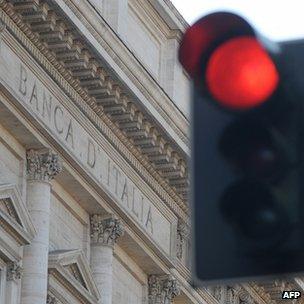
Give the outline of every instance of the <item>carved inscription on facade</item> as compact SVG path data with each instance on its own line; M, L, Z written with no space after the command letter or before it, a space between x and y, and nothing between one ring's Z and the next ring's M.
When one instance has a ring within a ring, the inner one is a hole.
M50 91L33 73L4 42L1 46L0 57L2 63L0 66L0 80L7 87L11 89L12 93L24 108L55 138L107 193L111 197L157 242L167 254L170 254L171 224L135 184L131 180L127 175L107 153L103 147L104 142L97 142L96 137L87 131L80 123L81 119L76 119L64 106L59 100L59 93Z

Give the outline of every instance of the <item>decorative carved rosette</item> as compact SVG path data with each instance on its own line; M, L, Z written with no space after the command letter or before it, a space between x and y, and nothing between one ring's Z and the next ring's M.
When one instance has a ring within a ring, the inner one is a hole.
M122 224L120 220L113 218L114 217L104 219L101 215L93 215L92 214L90 224L91 222L91 242L100 244L114 246L114 245L119 237L123 235L124 231L124 229Z
M176 280L171 276L165 275L167 276L162 276L150 275L148 279L148 294L149 304L171 304L174 298L179 295L180 291L179 285L178 284Z
M16 281L21 279L22 275L22 268L18 263L14 262L9 262L7 266L7 281Z
M253 298L252 297L243 287L239 286L227 286L226 289L225 300L225 304L253 304L255 303Z
M251 296L246 290L241 288L238 292L239 302L241 304L254 304L254 300Z
M189 228L185 222L179 220L178 222L177 231L177 257L180 259L182 259L184 255L184 250L183 246L186 240L188 239L190 232Z
M61 172L62 168L61 162L59 160L58 155L53 153L49 150L45 151L37 151L32 149L27 151L27 171L28 179L30 180L51 181L55 176Z

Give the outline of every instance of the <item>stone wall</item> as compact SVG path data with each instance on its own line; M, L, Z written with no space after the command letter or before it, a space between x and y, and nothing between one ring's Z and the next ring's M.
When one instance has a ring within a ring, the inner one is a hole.
M188 117L190 109L189 104L190 96L189 92L190 84L190 80L181 67L178 61L177 56L179 42L179 38L174 31L153 9L150 3L145 0L122 0L100 1L91 0L91 3L98 12L109 24L119 37L127 46L138 60L165 91L180 110Z
M144 297L144 287L116 258L113 261L113 304L122 304L120 303L129 304L143 304Z
M77 203L72 201L72 205L70 202L71 210L69 207L63 200L52 194L51 205L51 210L50 233L50 251L57 250L80 249L85 251L86 253L87 249L85 246L86 233L88 225L84 225L73 213L73 209L77 211Z

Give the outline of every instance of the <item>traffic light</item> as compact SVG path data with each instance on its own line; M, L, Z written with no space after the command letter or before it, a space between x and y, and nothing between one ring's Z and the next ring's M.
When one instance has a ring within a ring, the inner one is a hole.
M209 282L221 280L240 280L299 273L304 270L304 183L303 157L304 130L303 126L304 116L304 41L292 41L276 43L266 39L258 33L242 18L234 14L225 12L212 14L202 18L187 30L182 40L179 52L180 62L189 74L193 81L192 115L191 119L192 127L192 204L194 239L194 272L198 282Z

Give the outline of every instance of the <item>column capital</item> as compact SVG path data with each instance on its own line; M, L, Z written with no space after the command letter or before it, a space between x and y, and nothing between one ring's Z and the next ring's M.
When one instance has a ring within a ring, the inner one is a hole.
M58 174L62 171L62 167L61 163L57 154L53 153L49 149L45 150L37 150L29 149L26 154L27 162L27 176L29 180L50 181Z
M108 218L104 218L102 215L96 214L91 216L90 220L91 228L91 242L94 244L98 244L105 245L114 246L114 245L119 237L123 235L124 231L123 225L122 224L120 220L113 217Z
M9 262L7 265L7 281L16 281L21 279L23 271L22 267L16 262Z
M148 279L148 292L149 304L171 304L174 298L180 294L180 288L176 279L175 279L170 275L150 275Z

